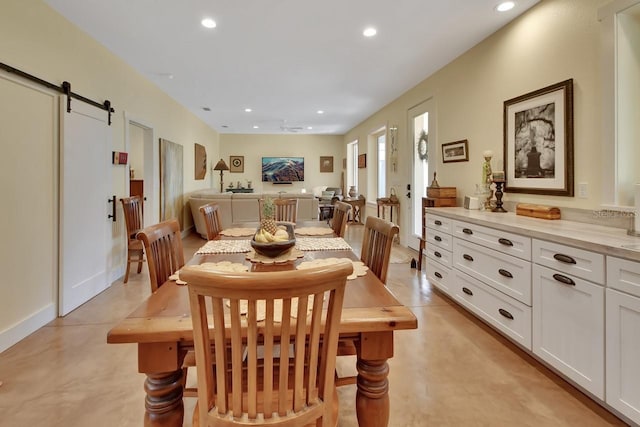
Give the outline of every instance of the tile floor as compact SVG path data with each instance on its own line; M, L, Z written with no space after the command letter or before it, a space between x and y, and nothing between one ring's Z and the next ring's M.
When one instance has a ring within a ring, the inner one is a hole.
M432 289L427 280L407 263L394 263L390 265L388 286L402 303L412 308L418 319L418 330L396 332L395 356L390 362L390 427L445 426L621 426L625 424L445 297ZM0 427L44 426L51 427L73 426L110 427L141 426L144 406L143 375L137 372L136 346L130 345L107 345L106 336L109 329L133 310L150 293L145 269L141 274L132 273L128 284L117 281L107 290L65 317L55 320L0 355L0 421ZM355 389L355 385L340 388L340 427L357 426L354 404ZM358 253L363 226L349 225L346 238ZM204 243L197 235L189 235L184 242L187 259ZM194 399L186 399L185 426L189 426Z

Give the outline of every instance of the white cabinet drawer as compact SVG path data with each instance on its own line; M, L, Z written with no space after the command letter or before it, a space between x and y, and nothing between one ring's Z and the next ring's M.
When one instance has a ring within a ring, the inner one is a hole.
M586 279L599 284L604 284L605 276L605 259L604 255L586 250L576 248L540 240L534 239L532 244L533 252L532 259L535 263L547 266L560 272Z
M640 299L611 289L606 289L606 298L606 402L636 423L640 425Z
M531 306L531 263L522 259L514 257L456 238L453 245L453 264L455 268L461 270L527 305Z
M425 248L427 257L432 259L437 262L443 265L448 267L452 267L452 252L448 250L443 249L434 245L429 245Z
M442 249L450 251L452 250L452 236L443 232L427 228L426 231L426 241L428 245L434 245Z
M604 399L604 287L576 277L560 274L556 271L540 265L533 265L533 352L560 372L600 399Z
M531 238L477 225L458 221L454 221L452 236L481 245L497 251L530 261L531 257Z
M635 296L640 297L640 263L608 256L606 260L607 266L607 287L623 291Z
M448 218L444 217L428 213L430 214L426 214L426 227L431 228L440 232L443 233L451 234L453 220Z
M525 348L531 351L531 308L501 293L464 273L455 270L455 284L452 285L455 299L472 312L511 339Z
M452 270L448 267L442 265L427 257L426 266L426 276L430 283L437 287L440 290L448 295L452 295L451 285L453 281Z

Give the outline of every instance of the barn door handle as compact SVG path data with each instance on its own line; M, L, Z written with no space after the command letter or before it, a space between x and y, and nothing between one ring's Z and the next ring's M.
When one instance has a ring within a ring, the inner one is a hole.
M111 203L112 205L112 213L108 215L108 218L112 219L113 222L116 222L116 196L114 195L113 194L112 198L108 199L108 203Z

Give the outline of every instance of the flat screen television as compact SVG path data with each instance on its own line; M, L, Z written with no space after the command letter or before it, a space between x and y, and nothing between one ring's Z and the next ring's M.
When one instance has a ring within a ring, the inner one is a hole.
M304 181L304 157L262 157L262 182L283 183L297 181Z

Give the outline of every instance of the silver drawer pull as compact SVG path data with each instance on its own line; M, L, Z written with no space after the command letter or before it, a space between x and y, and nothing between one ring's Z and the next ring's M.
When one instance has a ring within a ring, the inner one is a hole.
M438 251L435 251L434 253L434 257L435 256L439 258L443 257L442 256Z
M498 310L501 315L511 320L515 319L514 318L512 314L506 310L505 310L501 308Z
M470 235L474 234L472 230L467 228L463 228L462 232L465 234Z
M442 223L440 220L436 220L435 219L434 224L439 226L443 224Z
M441 279L444 277L438 272L434 272L434 274L437 278Z
M501 244L507 246L513 246L513 242L508 239L504 238L499 238L498 241Z
M467 254L463 254L463 258L468 261L474 261L473 257Z
M473 292L469 289L465 287L463 287L462 290L465 294L472 296L473 296Z
M554 254L553 257L555 259L558 261L569 264L576 264L576 260L572 257L567 255L561 254Z
M503 269L499 269L498 271L500 275L501 275L508 278L513 278L513 275L508 271Z
M553 278L557 281L567 285L575 286L575 282L570 278L566 276L559 274L555 273L557 274L553 274Z
M443 239L439 236L434 236L434 240L438 242L441 242L442 240Z

